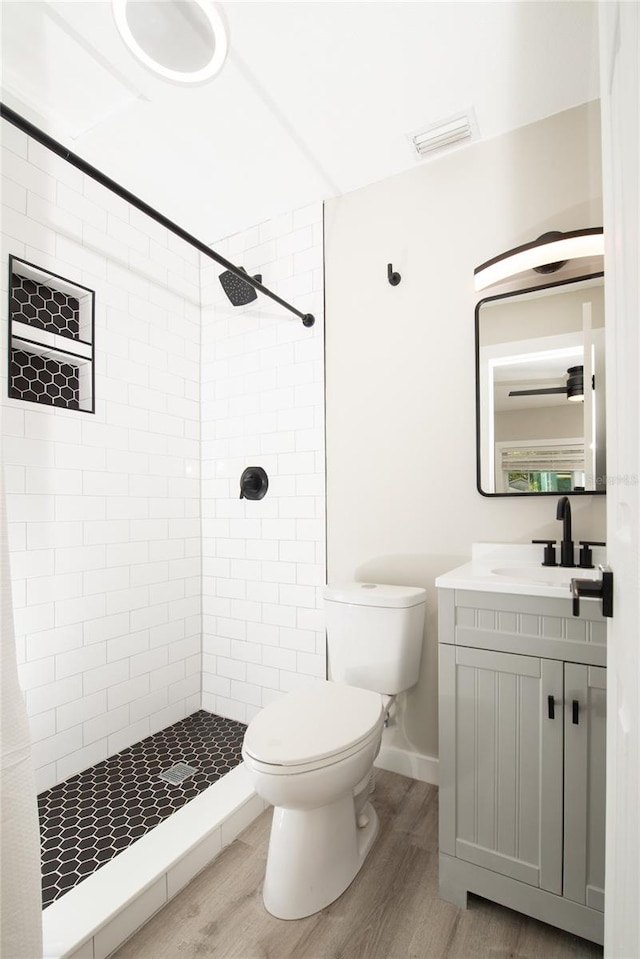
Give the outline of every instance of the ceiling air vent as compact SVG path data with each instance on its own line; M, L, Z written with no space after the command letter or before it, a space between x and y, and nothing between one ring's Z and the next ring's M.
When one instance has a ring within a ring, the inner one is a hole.
M476 134L476 125L473 110L456 116L409 135L410 140L418 158L422 158L435 152L470 139L474 138Z

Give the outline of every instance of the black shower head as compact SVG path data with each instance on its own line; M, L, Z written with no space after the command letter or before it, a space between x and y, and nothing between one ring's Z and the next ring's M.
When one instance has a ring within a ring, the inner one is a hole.
M257 299L257 294L253 286L245 282L230 271L225 271L219 275L219 279L224 291L233 306L243 306ZM262 282L262 274L258 274L253 277L257 282ZM243 267L238 268L246 273Z

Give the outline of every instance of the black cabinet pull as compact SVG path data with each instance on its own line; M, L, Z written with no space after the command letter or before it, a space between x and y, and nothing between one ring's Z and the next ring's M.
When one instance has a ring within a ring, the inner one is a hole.
M553 695L548 695L548 718L553 720L555 717L555 701Z
M572 702L572 724L579 724L579 701L574 699Z

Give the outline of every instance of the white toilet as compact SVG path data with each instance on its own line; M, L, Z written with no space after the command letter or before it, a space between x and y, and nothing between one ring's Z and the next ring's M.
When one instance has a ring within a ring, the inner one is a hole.
M326 587L325 596L330 681L285 696L264 708L248 725L241 754L257 794L275 807L263 891L264 904L270 913L281 919L297 919L313 914L337 899L357 875L377 835L378 818L369 800L373 762L379 750L385 715L392 696L413 686L418 678L424 623L426 592L422 588L360 583Z

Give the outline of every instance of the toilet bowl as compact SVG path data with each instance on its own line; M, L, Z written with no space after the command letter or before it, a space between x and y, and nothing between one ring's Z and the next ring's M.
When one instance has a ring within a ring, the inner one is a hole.
M280 919L295 919L313 914L337 899L355 878L373 844L378 830L378 819L370 801L373 763L380 748L385 713L392 698L413 686L418 680L425 614L426 591L420 587L354 582L329 585L324 590L330 682L321 682L301 692L287 694L267 706L249 724L244 738L243 759L257 794L275 806L262 896L267 910Z
M307 690L287 695L264 708L248 726L242 751L243 759L257 794L275 806L263 892L266 909L277 918L294 919L312 915L339 897L356 876L379 831L377 816L369 801L372 768L380 745L387 700L380 693L332 682L322 682Z

